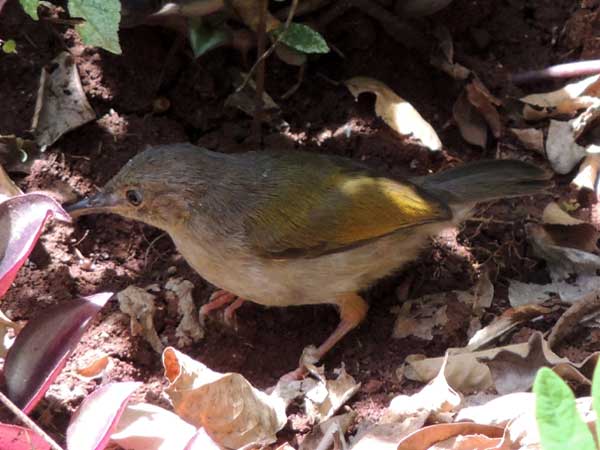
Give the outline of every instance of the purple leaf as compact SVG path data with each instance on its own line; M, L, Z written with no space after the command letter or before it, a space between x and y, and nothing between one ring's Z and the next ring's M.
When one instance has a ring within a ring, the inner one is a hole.
M33 193L12 197L0 202L0 298L6 293L14 279L18 270L27 259L39 237L48 218L54 216L65 221L71 221L70 217L55 200L45 195Z
M17 336L6 357L4 368L5 387L7 396L26 413L30 412L65 365L68 357L81 338L91 320L113 295L112 293L101 293L95 295L61 303L46 309L31 319Z
M19 426L1 423L0 424L0 449L5 450L50 450L51 448L48 443L32 430Z
M130 395L143 383L135 382L122 382L104 385L95 391L86 398L72 417L66 434L67 450L100 450L104 449L126 406Z

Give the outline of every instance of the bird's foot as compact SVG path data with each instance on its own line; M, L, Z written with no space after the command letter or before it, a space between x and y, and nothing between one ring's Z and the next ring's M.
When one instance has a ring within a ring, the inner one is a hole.
M202 321L213 311L228 305L224 311L224 321L227 325L235 328L236 320L236 311L245 301L245 300L236 296L236 295L224 290L216 290L211 296L208 303L202 306L199 311L201 320Z

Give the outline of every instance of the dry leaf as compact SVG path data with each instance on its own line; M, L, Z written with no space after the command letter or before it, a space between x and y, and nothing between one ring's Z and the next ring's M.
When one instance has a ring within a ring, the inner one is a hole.
M491 371L496 391L501 395L530 390L538 370L542 367L552 367L560 363L570 363L567 359L560 358L550 350L550 348L539 332L535 332L529 339L526 352L524 354L505 349L500 351L491 357L480 357L479 360L487 364Z
M433 445L439 442L444 441L454 436L479 434L484 435L490 438L501 438L504 432L503 428L468 422L455 423L438 424L425 427L404 438L398 445L397 450L428 450Z
M282 398L262 392L255 388L239 373L218 373L169 346L163 353L163 364L165 368L165 374L170 384L165 390L173 405L175 411L180 417L197 427L203 427L213 440L219 444L231 448L238 448L251 444L259 445L273 443L276 439L276 434L285 424L287 420L285 412L286 404Z
M509 128L509 130L519 141L526 149L534 151L541 154L544 154L544 134L541 129L529 128L525 129Z
M23 194L21 190L12 180L8 175L1 164L0 166L0 200L10 197Z
M427 413L425 413L420 416L412 416L407 418L401 422L391 423L383 423L371 426L356 434L350 450L396 450L399 442L406 436L421 428L425 424Z
M586 108L594 103L595 99L600 91L600 75L594 75L583 80L569 84L558 90L545 93L532 94L520 99L525 105L523 111L523 115L526 120L537 120L563 114L572 114L581 109Z
M166 450L183 449L196 433L196 428L185 421L172 412L158 406L146 403L130 404L125 409L111 437L111 442L129 450Z
M419 113L412 105L399 96L381 81L366 77L355 77L344 82L352 95L356 98L362 93L369 92L376 95L375 112L382 120L402 137L414 139L424 146L433 151L441 150L442 144L434 129Z
M464 90L459 96L453 106L453 117L458 126L461 135L466 142L480 147L485 149L487 142L487 125L484 119L473 105L469 101L466 90Z
M585 188L597 193L598 191L598 181L599 183L598 173L600 165L600 154L596 153L588 154L580 165L578 173L571 183L579 189L583 189Z
M501 442L502 438L493 438L480 434L471 434L469 435L459 435L437 443L429 447L429 450L459 450L490 449L497 448L496 446Z
M555 348L556 345L567 336L572 333L580 330L581 323L593 317L597 317L600 313L600 297L597 289L586 295L579 301L570 306L563 314L553 327L548 338L548 343L551 348Z
M319 423L332 417L338 409L342 406L357 392L360 387L360 383L356 383L353 377L347 373L344 366L334 371L337 375L336 379L330 380L326 379L324 373L324 368L308 364L306 366L310 373L316 377L316 379L306 379L302 384L302 388L305 393L305 409L310 421Z
M429 341L433 339L434 329L438 329L447 323L448 319L446 313L447 305L441 304L437 296L436 299L430 302L417 300L403 303L401 307L394 326L392 337L398 339L414 336ZM421 306L411 313L411 306L416 304ZM440 300L445 301L445 297Z
M353 422L356 416L356 412L348 412L348 413L332 417L312 428L312 430L307 434L298 450L330 449L333 444L335 437L345 441L344 435L345 435L348 429Z
M495 138L499 138L502 133L502 125L499 113L496 108L501 105L501 101L492 95L479 79L475 78L465 88L469 102L476 108L486 121Z
M476 315L480 315L483 311L491 306L494 295L494 287L490 280L488 271L484 271L479 278L476 284L470 288L464 291L453 291L456 295L458 300L463 303L471 306Z
M597 127L600 119L600 99L596 99L596 101L577 117L573 121L572 125L574 134L574 140L579 141L586 136L590 132Z
M509 280L509 286L508 297L511 307L518 307L529 304L540 304L558 295L559 287L556 283L551 283L543 285L531 283L524 283L517 280Z
M36 143L42 147L51 145L55 142L64 134L96 118L96 114L88 102L82 87L73 56L67 52L62 52L47 66L42 69L39 89L32 124L32 128Z
M581 224L586 222L575 218L571 216L566 212L555 202L550 202L545 208L542 214L542 222L546 224L565 225L576 225Z
M460 406L462 399L461 395L454 390L447 382L445 375L447 360L445 359L440 368L439 372L433 380L419 392L413 395L401 395L397 396L392 400L388 409L380 421L383 423L396 423L404 421L407 417L419 417L425 412L426 414L425 419L434 419L443 414L453 412Z
M136 286L130 286L118 293L117 297L121 311L130 316L130 327L132 336L142 335L157 353L161 353L163 349L163 345L154 327L154 320L155 306L154 302L155 296Z
M466 407L460 410L457 415L456 421L471 421L482 424L504 427L512 420L525 412L533 410L535 406L535 394L531 392L517 392L493 398L481 405Z
M469 69L454 61L454 46L451 34L447 27L443 26L436 26L434 30L434 34L438 41L438 46L435 48L430 57L430 63L447 74L455 80L466 80L469 76L471 72ZM397 2L397 6L403 4L403 2Z
M572 122L567 122L552 120L551 119L546 144L546 156L552 167L555 172L561 174L568 174L586 155L586 149L575 142L572 126Z
M198 312L193 300L192 293L194 286L190 281L177 278L171 278L165 285L165 289L174 294L177 299L178 312L182 317L180 322L176 329L175 335L178 339L178 345L182 347L200 341L204 336L204 330L200 325Z
M520 324L549 313L552 310L536 305L526 305L506 310L498 317L485 327L477 332L468 342L467 348L473 351L477 350L488 344L506 333Z

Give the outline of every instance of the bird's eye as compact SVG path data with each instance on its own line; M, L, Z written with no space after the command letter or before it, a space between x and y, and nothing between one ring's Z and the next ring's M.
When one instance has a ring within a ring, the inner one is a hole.
M129 202L134 206L139 206L142 202L142 193L137 190L128 190L126 193L126 197Z

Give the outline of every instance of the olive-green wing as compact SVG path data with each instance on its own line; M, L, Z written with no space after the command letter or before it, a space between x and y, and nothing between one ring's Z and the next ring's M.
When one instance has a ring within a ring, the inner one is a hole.
M279 258L313 257L346 249L392 233L398 230L452 218L448 207L413 185L374 175L362 170L349 170L345 167L325 167L304 167L299 176L285 172L274 194L263 200L244 223L246 238L253 251L264 257Z

